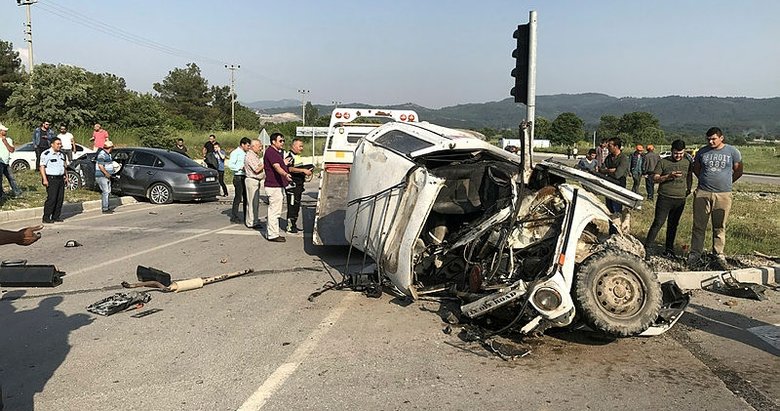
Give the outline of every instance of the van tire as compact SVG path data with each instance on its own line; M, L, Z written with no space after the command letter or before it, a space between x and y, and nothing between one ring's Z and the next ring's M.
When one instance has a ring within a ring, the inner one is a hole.
M640 334L649 328L657 318L662 304L662 291L656 275L648 265L636 255L620 250L603 250L588 257L580 266L576 276L574 295L577 309L586 323L596 330L620 337L625 337Z

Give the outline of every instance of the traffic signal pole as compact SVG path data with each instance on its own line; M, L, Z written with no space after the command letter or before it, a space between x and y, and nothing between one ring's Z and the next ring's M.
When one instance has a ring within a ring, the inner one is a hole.
M515 85L510 92L516 103L522 103L526 105L526 119L520 123L520 133L522 141L521 150L523 174L526 181L529 179L533 165L533 144L535 120L536 72L536 26L537 20L536 11L530 11L529 24L519 25L513 35L517 42L516 48L512 54L515 59L516 66L512 71L512 75L515 79Z

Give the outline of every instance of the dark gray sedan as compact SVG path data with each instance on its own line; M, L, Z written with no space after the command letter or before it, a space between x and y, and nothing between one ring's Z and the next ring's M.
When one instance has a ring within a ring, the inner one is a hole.
M219 196L218 171L204 167L191 159L179 153L167 150L143 147L145 148L115 148L111 156L121 166L112 181L112 192L117 195L128 195L145 198L155 204L164 204L176 201L189 201L211 199ZM79 175L79 185L96 190L95 177L95 154L90 154L74 162L70 165Z

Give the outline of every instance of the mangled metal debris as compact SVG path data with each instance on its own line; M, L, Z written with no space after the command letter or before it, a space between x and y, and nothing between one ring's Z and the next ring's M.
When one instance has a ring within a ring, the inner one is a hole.
M427 124L387 123L365 137L356 150L350 178L345 233L351 244L375 260L380 277L388 279L397 292L416 298L433 293L460 298L462 315L476 321L487 317L503 321L505 329L528 334L582 322L599 331L618 336L660 334L677 322L688 301L688 296L672 286L662 286L644 259L643 245L623 230L625 215L610 216L597 193L633 209L641 206L642 196L593 176L558 164L544 162L536 166L528 181L522 176L521 158L454 130Z
M150 267L139 266L137 268L137 277L140 282L134 283L122 282L121 285L125 288L133 288L148 287L158 289L164 292L180 292L202 288L203 286L233 278L254 272L254 269L249 269L207 277L195 277L195 278L171 281L171 275L161 270Z
M90 312L101 315L107 316L127 310L137 309L142 307L151 300L151 295L145 292L129 291L131 292L122 292L114 294L88 306L86 309Z

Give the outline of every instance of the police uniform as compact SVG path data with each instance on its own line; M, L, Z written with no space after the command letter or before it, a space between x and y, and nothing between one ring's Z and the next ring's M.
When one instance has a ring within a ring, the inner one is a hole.
M294 233L298 233L297 224L300 208L300 203L304 189L304 185L306 176L304 173L291 172L292 184L286 188L287 200L287 204L288 232ZM288 152L286 157L294 159L293 160L290 167L301 167L303 164L301 155Z
M55 221L61 221L61 212L64 199L65 181L64 183L65 167L65 158L63 153L49 148L42 152L40 162L40 166L45 167L45 174L48 182L47 191L47 196L44 206L44 212L42 221L45 223L51 223Z

